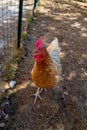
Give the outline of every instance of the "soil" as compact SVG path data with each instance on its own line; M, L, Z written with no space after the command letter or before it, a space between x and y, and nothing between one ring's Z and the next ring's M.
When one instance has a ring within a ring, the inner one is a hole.
M28 37L24 43L24 57L20 60L19 65L19 67L16 74L16 80L18 84L16 88L15 87L14 92L13 103L14 101L16 106L15 109L16 113L15 114L10 120L6 128L4 129L15 130L87 130L87 15L86 10L81 9L69 3L64 2L60 2L56 0L48 1L50 0L43 0L45 1L40 3L42 4L37 8L37 12L34 17L31 25L28 32ZM44 40L46 46L48 46L52 40L56 37L60 40L59 41L61 52L62 75L62 79L58 85L59 85L59 89L57 88L53 88L46 91L43 91L41 96L42 100L37 99L36 105L32 104L34 103L34 98L30 96L35 92L37 88L34 84L31 78L31 71L33 67L34 63L33 54L35 41L41 36L43 36ZM65 95L66 93L65 98L64 97L64 93Z

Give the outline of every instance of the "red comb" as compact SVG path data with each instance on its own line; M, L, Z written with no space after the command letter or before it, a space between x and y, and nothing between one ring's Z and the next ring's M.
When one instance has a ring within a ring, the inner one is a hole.
M85 8L87 8L87 5L84 5Z
M39 39L35 44L36 49L37 49L43 46L43 40L41 36Z

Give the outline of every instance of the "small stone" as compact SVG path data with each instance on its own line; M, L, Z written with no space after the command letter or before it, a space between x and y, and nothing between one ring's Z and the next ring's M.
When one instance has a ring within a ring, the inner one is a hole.
M66 92L64 92L61 98L62 101L66 101L66 99L68 95L68 93Z
M5 120L8 120L9 119L9 115L7 113L5 116Z
M32 29L35 30L35 28Z
M40 117L43 117L43 114L40 114Z
M11 89L13 89L16 83L16 81L12 80L11 80L9 84Z
M62 93L66 96L68 96L68 92L66 92Z
M4 128L5 127L5 123L3 122L1 123L0 124L0 128Z

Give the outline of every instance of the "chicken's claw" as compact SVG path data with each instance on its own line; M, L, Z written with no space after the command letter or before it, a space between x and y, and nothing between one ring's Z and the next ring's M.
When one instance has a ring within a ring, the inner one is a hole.
M39 90L41 89L39 87L34 95L33 93L31 96L35 96L34 102L34 106L35 105L37 98L42 99L40 95L40 93L41 93L43 89Z

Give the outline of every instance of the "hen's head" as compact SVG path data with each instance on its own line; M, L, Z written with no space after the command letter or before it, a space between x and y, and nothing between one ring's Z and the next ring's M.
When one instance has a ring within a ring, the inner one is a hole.
M39 39L35 44L35 48L34 59L38 62L44 59L46 55L46 49L43 43L43 40L41 36Z

